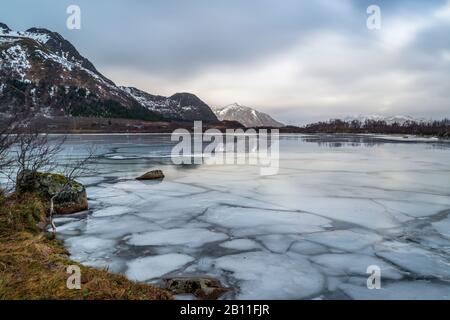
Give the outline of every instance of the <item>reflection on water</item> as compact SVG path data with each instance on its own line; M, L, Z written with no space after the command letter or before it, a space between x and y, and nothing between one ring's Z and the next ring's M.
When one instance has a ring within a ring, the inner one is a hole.
M368 147L379 146L387 143L391 144L402 143L400 144L409 143L424 143L431 147L442 148L450 148L450 141L440 140L433 138L419 138L408 136L395 136L395 139L388 136L364 135L344 134L318 134L316 135L285 135L281 137L282 140L291 141L299 141L303 142L316 143L320 146L333 148L348 147Z

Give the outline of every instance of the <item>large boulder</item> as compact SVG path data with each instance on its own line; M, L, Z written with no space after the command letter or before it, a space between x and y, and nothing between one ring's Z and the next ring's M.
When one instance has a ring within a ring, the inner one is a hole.
M87 210L88 206L87 196L85 187L80 183L74 180L70 180L66 177L64 175L51 173L33 172L28 170L24 170L18 174L16 184L16 192L20 193L29 192L35 193L49 201L53 196L57 194L63 189L63 190L54 200L54 209L57 214L69 214Z
M136 180L160 180L164 178L165 177L162 171L160 170L152 170L136 178Z

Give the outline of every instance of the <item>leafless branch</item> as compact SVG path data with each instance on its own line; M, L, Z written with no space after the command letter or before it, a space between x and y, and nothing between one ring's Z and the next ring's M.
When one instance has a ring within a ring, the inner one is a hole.
M12 167L15 162L15 159L12 154L12 150L19 140L23 132L23 129L28 127L32 120L31 112L21 111L13 114L5 116L0 119L0 176L4 178L9 181L12 174ZM0 186L4 188L8 186L6 186Z
M16 148L14 148L15 158L17 168L17 172L21 172L27 170L34 172L44 169L48 171L54 170L56 167L54 160L56 155L61 152L63 146L66 140L66 136L54 141L50 141L48 134L42 134L31 129L27 132L19 135L18 140L15 144Z

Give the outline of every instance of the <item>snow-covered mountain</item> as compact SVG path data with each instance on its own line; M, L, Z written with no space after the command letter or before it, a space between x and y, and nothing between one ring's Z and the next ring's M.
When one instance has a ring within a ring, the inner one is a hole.
M385 116L377 114L373 114L371 115L366 115L350 116L345 118L344 121L349 122L356 120L362 123L363 123L367 120L372 121L383 121L390 125L396 123L400 125L403 125L408 122L415 122L422 123L430 121L423 118L414 118L410 116L399 115L393 116Z
M239 105L238 103L234 103L223 107L212 107L212 109L220 121L221 120L235 121L239 122L246 127L283 127L283 124L275 120L269 115L248 107Z
M99 72L90 61L82 56L71 43L55 32L40 28L32 28L22 32L13 31L6 25L0 22L0 113L7 114L12 112L16 108L28 108L36 114L47 117L58 116L75 116L125 118L148 120L168 119L217 121L215 115L207 105L194 95L185 93L176 94L168 98L151 95L138 89L119 87Z
M121 89L128 93L149 110L162 115L167 118L176 119L187 120L191 121L194 120L217 121L217 118L213 112L207 104L194 95L189 93L178 93L168 97L157 95L153 95L133 87L121 87Z

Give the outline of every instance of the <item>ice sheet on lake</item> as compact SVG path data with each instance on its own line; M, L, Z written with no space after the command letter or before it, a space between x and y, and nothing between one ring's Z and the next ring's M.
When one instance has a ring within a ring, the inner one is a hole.
M253 235L262 235L270 233L308 233L322 231L324 226L329 226L330 220L306 213L294 212L284 212L272 210L266 210L247 208L221 206L211 208L200 218L209 223L231 229L231 234L238 237Z
M129 207L117 206L111 206L113 207L109 207L99 210L93 212L93 216L96 217L104 217L111 216L120 215L132 212L134 211L134 209Z
M195 259L190 256L182 254L176 254L172 253L163 255L139 258L131 261L127 264L128 268L126 274L130 279L138 281L144 281L160 277L166 274L176 270L182 267L188 263L193 261Z
M125 236L133 233L154 230L154 231L162 229L159 226L136 216L124 214L124 215L105 217L95 217L91 216L84 220L84 231L86 235L100 235L105 238L114 239L119 239Z
M393 279L397 280L403 277L401 273L393 266L378 258L370 256L358 254L326 254L313 257L312 261L321 266L322 266L328 275L338 276L349 275L356 275L367 276L367 267L374 265L380 267L381 271L381 275L383 279Z
M315 243L307 241L303 239L303 240L296 242L291 245L289 249L290 251L306 255L314 255L321 254L325 253L329 251L329 249L322 245Z
M398 242L393 241L389 242L384 242L381 244L376 246L376 255L381 257L408 271L412 272L421 276L434 277L448 281L450 281L450 257L437 254L416 246Z
M372 300L376 299L377 300L450 300L450 288L448 284L442 283L433 283L425 281L417 280L413 282L399 282L383 284L381 289L377 290L370 290L363 286L350 284L343 284L339 286L339 289L343 290L347 295L354 299Z
M359 229L355 229L353 230L339 230L315 233L310 235L305 236L305 239L310 241L334 248L344 251L357 251L378 242L382 240L381 236L377 234Z
M221 243L220 246L228 249L241 250L241 251L245 250L249 250L256 249L260 248L260 245L256 242L252 240L248 239L234 239L236 240L232 240L225 242Z
M91 209L89 213L56 220L58 236L64 240L74 259L95 267L107 267L141 281L153 281L167 274L179 276L203 275L215 277L234 290L227 298L269 299L328 298L448 298L450 275L450 250L449 219L445 212L450 209L450 144L441 142L411 143L390 142L368 136L314 136L290 135L282 138L280 145L280 169L278 175L262 177L258 166L244 165L197 165L173 166L168 158L154 156L170 152L170 136L142 135L119 136L83 136L73 148L84 146L89 139L98 144L101 161L97 176L85 179ZM379 265L382 272L382 290L367 290L365 270L369 265ZM167 177L162 181L135 181L136 176L153 169L162 169Z
M288 251L288 250L294 243L303 239L300 235L295 235L276 234L272 235L258 236L257 238L264 246L266 248L272 252L279 253L284 253Z
M232 271L234 276L239 282L239 291L237 295L238 299L298 299L312 297L321 291L325 283L324 276L303 257L299 255L293 254L281 255L262 252L250 252L233 255L225 256L216 260L215 267L226 271Z
M175 245L185 245L191 247L198 247L210 242L222 241L229 237L225 234L198 228L178 228L176 229L172 229L156 231L152 231L144 233L132 235L127 242L128 244L138 246L152 246Z
M450 239L450 217L449 215L446 219L436 222L432 223L433 227L440 233L445 237Z

